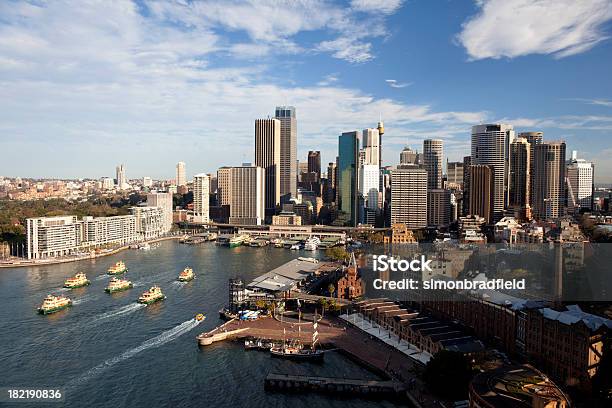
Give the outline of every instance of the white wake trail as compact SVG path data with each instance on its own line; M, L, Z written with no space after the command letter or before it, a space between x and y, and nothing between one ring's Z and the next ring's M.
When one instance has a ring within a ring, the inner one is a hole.
M173 328L163 332L155 337L145 341L138 346L127 351L118 356L109 359L91 369L79 377L66 384L66 388L76 387L90 380L116 364L126 360L136 355L141 352L151 348L155 348L174 340L198 326L201 322L194 319L191 319L178 325Z
M140 309L141 309L147 306L145 304L135 303L130 304L126 305L114 310L107 312L101 314L95 317L92 321L92 323L94 322L128 314Z

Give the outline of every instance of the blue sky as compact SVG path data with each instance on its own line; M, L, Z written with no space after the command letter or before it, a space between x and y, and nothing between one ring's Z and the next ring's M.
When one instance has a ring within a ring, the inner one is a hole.
M359 0L335 2L321 0L240 2L231 0L175 1L78 1L58 0L51 2L0 2L0 176L71 178L113 176L115 164L125 163L128 177L173 178L176 161L186 161L188 175L253 160L254 119L272 115L276 105L290 104L297 108L299 158L305 161L307 150L322 150L324 163L335 159L339 132L376 126L380 114L385 122L383 163L396 164L403 145L421 149L423 138L444 138L446 156L455 161L468 153L470 126L483 122L501 121L513 124L517 131L544 131L546 140L564 139L581 157L595 161L597 182L612 182L612 40L612 0L513 0L443 1Z

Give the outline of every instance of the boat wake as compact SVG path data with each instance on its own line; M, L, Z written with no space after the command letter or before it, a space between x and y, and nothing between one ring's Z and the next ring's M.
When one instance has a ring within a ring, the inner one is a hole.
M201 323L193 318L178 325L171 329L165 331L155 337L145 341L138 346L127 351L115 357L108 359L102 363L94 367L79 377L66 384L66 388L71 388L79 386L94 378L113 366L130 358L148 349L158 347L174 340L190 331Z
M138 303L132 303L119 308L103 313L95 317L91 322L93 323L108 319L124 315L129 314L135 311L146 307L146 305Z
M106 275L101 275L94 278L97 281L103 280L107 278L108 278L109 275L105 274Z
M85 295L85 296L75 299L72 301L73 305L78 305L89 301L93 299L95 297L92 295Z

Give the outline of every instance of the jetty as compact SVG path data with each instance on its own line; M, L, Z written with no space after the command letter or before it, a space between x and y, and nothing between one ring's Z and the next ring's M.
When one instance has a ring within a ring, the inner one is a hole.
M270 373L266 376L264 385L266 390L293 392L317 392L339 394L348 394L364 396L386 396L399 397L406 391L406 387L402 383L392 380L366 380L311 376L294 375Z

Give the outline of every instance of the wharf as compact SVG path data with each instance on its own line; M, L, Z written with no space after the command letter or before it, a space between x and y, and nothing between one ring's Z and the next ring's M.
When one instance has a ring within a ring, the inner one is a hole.
M378 380L365 380L310 376L292 375L269 373L265 380L265 389L293 392L315 392L338 393L365 396L374 395L378 396L382 395L399 397L406 391L406 387L402 383L391 380L382 381Z

